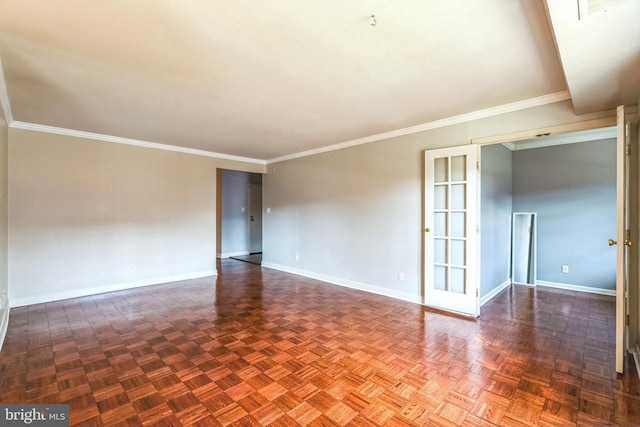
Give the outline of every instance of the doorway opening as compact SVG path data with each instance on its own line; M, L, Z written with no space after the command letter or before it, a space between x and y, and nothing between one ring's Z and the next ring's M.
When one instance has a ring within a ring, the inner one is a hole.
M222 169L218 169L218 199L217 216L218 220L217 235L217 257L221 259L230 258L255 264L260 265L262 258L262 174Z
M606 243L616 232L616 128L608 128L565 134L500 144L481 146L481 188L480 192L481 220L481 305L513 283L534 286L543 286L615 296L616 282L616 251Z
M588 206L568 212L566 216L565 225L571 225L572 215L601 210L602 206L614 207L615 225L608 233L617 239L600 236L598 248L616 245L615 254L611 254L615 260L614 287L589 284L574 286L572 290L615 295L615 370L622 374L624 367L625 349L630 350L629 335L637 336L634 331L637 320L637 312L635 307L630 310L629 303L629 295L633 301L637 297L638 259L630 258L628 249L633 241L637 241L638 231L631 229L630 224L637 228L638 196L636 190L629 192L630 185L637 190L638 181L638 137L636 131L638 125L636 113L625 115L625 108L621 106L617 108L617 118L595 120L552 128L557 137L573 137L568 133L586 130L595 133L616 131L610 136L611 146L615 145L615 155L606 156L615 171L615 198L602 205L593 202ZM581 183L586 186L593 185L601 174L601 166L597 161L592 164L588 162L577 167L568 162L560 172L570 176L574 173L581 178L573 177L575 183ZM486 149L502 144L511 150L510 146L521 142L535 145L538 141L536 137L526 142L520 135L514 135L516 143L510 143L506 136L485 138L472 141L481 146L489 146L483 148L483 158ZM548 181L554 179L554 175L545 170L547 164L557 163L556 156L547 156L543 161L536 163L543 166L536 178L526 182L537 184L536 180ZM596 233L606 228L597 222L588 225L578 232L580 237L589 236L589 232ZM489 290L487 284L491 285L484 276L481 280L485 302L491 298L494 291L499 293L502 289ZM564 239L572 245L573 252L580 253L583 243L579 240ZM551 281L544 283L540 278L535 284L570 289L571 287ZM553 133L528 131L529 138L549 135ZM567 275L571 270L569 265L561 264L559 272ZM586 150L576 150L574 160L582 158ZM542 215L539 215L538 232L543 233ZM582 272L589 270L590 265L577 263ZM594 137L591 142L598 142L603 137ZM556 241L564 233L556 231ZM483 251L487 242L483 233ZM511 170L520 170L518 166ZM596 262L602 265L602 259ZM606 144L597 144L602 147ZM505 282L505 287L510 284ZM480 257L486 261L486 257Z

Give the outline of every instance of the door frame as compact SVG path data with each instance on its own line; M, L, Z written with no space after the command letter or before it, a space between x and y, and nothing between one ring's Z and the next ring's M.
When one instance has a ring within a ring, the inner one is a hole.
M512 212L511 237L511 283L521 285L535 287L537 279L537 212ZM515 281L514 264L515 266L515 237L516 215L532 215L532 232L530 245L533 250L532 259L533 267L532 265L533 273L533 283L524 283Z

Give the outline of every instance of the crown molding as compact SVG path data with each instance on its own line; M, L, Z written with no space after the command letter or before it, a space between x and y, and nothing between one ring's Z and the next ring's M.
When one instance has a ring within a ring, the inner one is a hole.
M0 60L0 105L2 106L7 124L10 125L13 121L12 113L11 111L6 82L4 77L4 73L1 58Z
M213 152L177 146L146 141L88 132L50 126L17 121L12 121L9 127L13 128L45 133L61 135L94 140L135 146L140 147L163 150L195 155L262 165L266 164L265 160L256 159Z
M511 103L463 114L409 127L373 135L336 144L267 160L267 164L333 151L378 141L458 124L512 112L549 104L571 99L570 93L566 90Z
M165 144L70 129L18 121L13 120L11 113L10 106L0 62L0 99L9 127L19 129L88 139L183 153L234 161L264 165L323 153L406 135L472 121L507 113L554 103L570 99L569 91L563 91L489 108L409 127L377 134L311 150L304 151L267 160L237 156ZM515 146L508 149L519 149Z

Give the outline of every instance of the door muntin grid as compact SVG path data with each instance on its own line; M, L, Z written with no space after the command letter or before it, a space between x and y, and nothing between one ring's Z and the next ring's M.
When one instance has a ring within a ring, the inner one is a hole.
M466 294L467 265L466 260L467 240L469 231L467 227L468 212L467 207L467 188L468 184L467 167L467 155L457 155L459 156L442 157L434 159L434 198L433 202L434 212L433 241L433 277L434 289L447 292Z

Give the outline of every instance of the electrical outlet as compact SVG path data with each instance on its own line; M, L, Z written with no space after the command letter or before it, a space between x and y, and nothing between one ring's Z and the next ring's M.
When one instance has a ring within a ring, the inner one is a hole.
M295 257L296 262L299 261L299 254L296 254Z
M405 274L403 272L399 272L398 275L398 280L400 281L404 281L405 279Z
M569 266L567 265L562 265L562 273L569 273Z
M136 270L136 266L137 265L133 264L130 266L131 272L135 272Z

